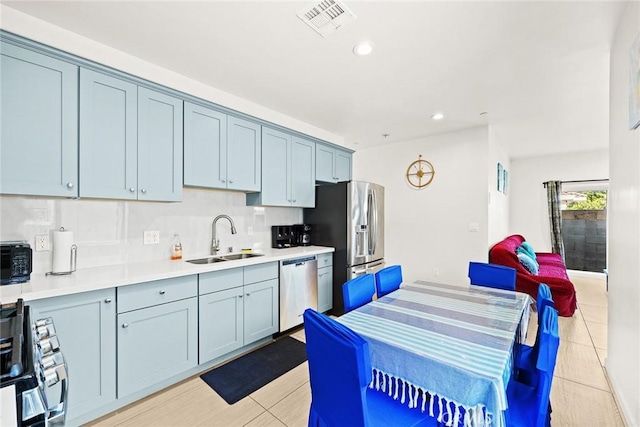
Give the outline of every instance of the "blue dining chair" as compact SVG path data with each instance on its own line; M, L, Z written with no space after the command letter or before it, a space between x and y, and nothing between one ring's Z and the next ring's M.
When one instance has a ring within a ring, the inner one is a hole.
M535 368L538 372L536 384L532 387L514 380L510 381L507 388L508 409L506 413L507 425L517 427L550 427L550 393L559 345L558 322L558 312L550 306L545 306L540 327L540 345Z
M468 276L472 285L476 285L500 289L515 291L516 279L516 270L510 267L494 264L475 262L469 262Z
M539 284L536 302L538 317L538 329L535 342L533 346L529 346L524 344L518 344L517 357L515 364L518 381L531 386L535 385L538 373L536 366L540 345L542 317L546 307L554 308L554 304L549 286L543 283Z
M402 269L400 265L394 265L382 269L375 273L375 280L377 297L379 298L399 288L402 282Z
M371 301L376 292L375 285L375 279L373 274L363 274L365 275L358 276L344 283L342 288L345 310L346 313L365 304Z
M312 309L307 309L303 315L312 399L308 423L308 427L377 426L436 426L436 419L429 417L427 412L423 413L419 408L410 409L407 405L394 400L385 393L368 387L372 379L372 372L368 343L359 335L347 327Z

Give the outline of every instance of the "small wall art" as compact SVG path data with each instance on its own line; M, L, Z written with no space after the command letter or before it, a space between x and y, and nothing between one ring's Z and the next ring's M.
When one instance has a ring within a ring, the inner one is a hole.
M503 172L504 170L502 165L499 161L497 164L497 190L498 192L502 192L503 186L504 173Z
M630 66L630 83L629 106L629 125L630 129L636 129L640 124L640 32L636 37L631 47L629 56Z
M505 168L503 171L503 187L502 192L506 195L508 190L509 174L507 170Z

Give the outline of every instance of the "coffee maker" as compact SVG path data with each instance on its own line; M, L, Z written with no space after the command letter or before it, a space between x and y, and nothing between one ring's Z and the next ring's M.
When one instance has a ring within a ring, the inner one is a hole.
M297 224L293 226L294 233L295 241L298 246L311 246L311 240L310 236L311 230L311 225L307 224Z

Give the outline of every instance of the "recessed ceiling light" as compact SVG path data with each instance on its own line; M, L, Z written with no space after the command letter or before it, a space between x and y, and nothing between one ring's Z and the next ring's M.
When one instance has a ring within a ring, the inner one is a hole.
M436 113L430 117L434 120L442 120L444 118L444 114L442 113Z
M364 56L368 55L373 52L374 46L371 42L363 42L358 44L353 48L353 53L357 56Z

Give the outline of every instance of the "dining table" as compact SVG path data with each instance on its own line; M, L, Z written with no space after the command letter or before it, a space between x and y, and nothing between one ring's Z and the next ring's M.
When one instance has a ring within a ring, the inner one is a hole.
M402 282L400 288L335 319L363 337L368 344L373 375L370 386L417 410L427 411L440 422L448 426L504 426L507 407L506 387L514 371L514 363L520 342L524 341L532 299L525 293L478 286L445 284L422 281Z

